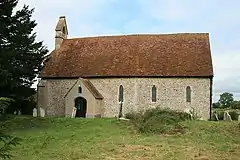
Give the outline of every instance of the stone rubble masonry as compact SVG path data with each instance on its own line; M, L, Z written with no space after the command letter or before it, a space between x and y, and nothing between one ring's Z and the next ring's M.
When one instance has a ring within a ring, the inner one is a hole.
M210 88L211 84L210 82L210 78L91 78L90 81L103 96L103 113L102 117L113 117L118 115L119 107L118 96L119 86L123 84L124 90L123 113L124 114L128 113L126 112L145 110L145 109L154 107L169 108L183 111L192 107L194 108L198 115L202 119L206 120L210 118ZM41 80L38 89L38 103L39 107L46 109L46 116L65 116L65 105L69 105L64 103L64 96L76 81L78 79L49 79L47 80ZM157 89L157 101L152 103L152 93L151 93L153 84ZM191 102L186 102L186 89L187 85L191 87Z
M41 86L42 87L38 87L38 108L42 107L45 111L46 116L65 116L65 104L64 97L67 92L72 86L76 81L76 79L49 79L47 80L41 80L40 84Z

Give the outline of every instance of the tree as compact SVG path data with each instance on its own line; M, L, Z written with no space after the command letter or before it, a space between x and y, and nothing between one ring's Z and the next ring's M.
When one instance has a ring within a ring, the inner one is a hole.
M213 104L213 108L219 108L220 107L220 103L218 102L214 103Z
M220 105L220 107L225 108L231 107L232 106L234 101L233 94L226 92L222 94L221 93L220 97L219 101L218 101Z
M240 109L240 101L234 101L231 107L233 109Z
M13 14L13 10L16 6L19 0L1 0L0 5L0 78L0 96L4 97L21 98L26 98L32 95L34 92L32 88L30 88L33 83L36 76L42 68L42 64L44 57L48 51L42 42L35 42L36 34L37 33L33 33L33 30L37 24L34 20L31 20L32 12L33 14L34 9L29 9L29 6L24 5L22 9L17 11Z

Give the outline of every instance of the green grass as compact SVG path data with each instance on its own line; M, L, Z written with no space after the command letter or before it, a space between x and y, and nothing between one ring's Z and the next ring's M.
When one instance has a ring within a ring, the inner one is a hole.
M82 119L60 118L44 118L22 117L12 117L4 122L5 127L0 128L22 139L21 144L13 149L12 153L14 155L13 159L20 160L79 160L83 159L98 160L102 160L106 159L110 160L117 159L121 160L125 159L134 160L149 159L164 160L173 159L180 160L201 159L218 160L222 159L237 160L240 156L240 124L236 122L197 121L186 121L181 124L187 127L187 131L183 134L168 135L146 134L140 134L135 131L133 126L129 122L123 121L120 122L114 119Z

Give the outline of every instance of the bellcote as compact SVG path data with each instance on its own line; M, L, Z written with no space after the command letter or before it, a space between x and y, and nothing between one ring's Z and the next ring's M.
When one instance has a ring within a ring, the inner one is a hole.
M66 17L64 16L60 16L57 24L55 30L55 49L61 48L60 47L64 39L67 39L68 33L67 25L66 21Z

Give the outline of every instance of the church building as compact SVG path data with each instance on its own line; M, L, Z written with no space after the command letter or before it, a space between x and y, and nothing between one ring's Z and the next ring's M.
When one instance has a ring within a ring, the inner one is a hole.
M138 111L156 107L165 108L182 111L193 109L201 119L206 120L210 118L212 99L212 92L213 70L209 37L209 33L184 33L162 34L139 34L89 37L77 38L68 38L68 29L65 16L61 16L58 21L55 31L55 49L48 55L44 61L44 66L39 76L40 80L37 91L37 103L38 109L44 109L46 116L67 116L71 117L74 109L76 110L75 117L114 117L118 115L120 104L122 108L123 115L132 111Z

